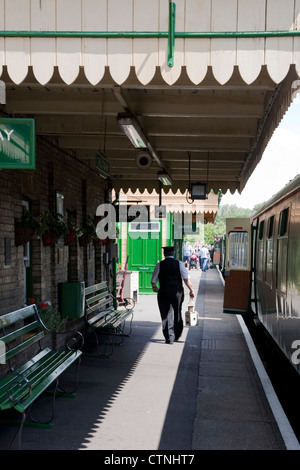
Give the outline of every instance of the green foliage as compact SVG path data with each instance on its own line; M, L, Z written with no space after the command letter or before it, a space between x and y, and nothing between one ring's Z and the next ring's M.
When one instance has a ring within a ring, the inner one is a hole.
M216 221L215 224L210 223L205 225L204 228L204 236L205 240L204 240L206 244L213 244L214 242L214 235L217 235L217 237L221 237L225 232L226 228L226 224L224 220L218 220L218 222L216 217Z
M27 300L29 305L35 304L42 321L48 329L54 332L59 330L65 326L66 320L61 318L59 312L54 308L52 306L50 302L41 302L32 297Z
M232 205L224 204L226 205L220 205L218 213L215 219L215 224L208 224L204 226L205 243L210 244L214 243L214 239L213 235L216 234L218 238L225 233L226 229L226 218L245 218L250 217L253 212L253 210L245 208L239 208L236 204Z
M215 219L215 223L209 223L204 225L204 240L203 237L203 230L201 235L193 235L184 237L193 244L197 240L201 243L210 244L214 244L214 235L217 235L217 237L221 237L225 233L226 229L226 218L246 218L251 216L262 204L258 204L252 209L242 208L237 206L236 204L232 205L226 204L220 205L218 213Z
M227 204L223 205L220 205L217 217L215 218L222 219L231 218L250 217L250 216L253 211L252 209L242 208L238 207L236 204L232 205Z
M52 232L59 236L63 235L67 228L62 214L57 213L53 214L48 211L46 211L41 214L40 232L42 234L46 232Z
M30 227L36 230L39 228L39 222L34 218L33 217L30 211L26 210L22 216L21 221L19 224L20 225L23 227Z

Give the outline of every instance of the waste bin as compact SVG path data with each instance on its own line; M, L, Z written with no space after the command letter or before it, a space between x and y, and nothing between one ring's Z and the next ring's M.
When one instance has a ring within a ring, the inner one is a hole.
M81 318L84 314L84 289L85 285L84 282L76 281L78 282L71 282L61 283L60 288L60 307L61 317L71 319Z

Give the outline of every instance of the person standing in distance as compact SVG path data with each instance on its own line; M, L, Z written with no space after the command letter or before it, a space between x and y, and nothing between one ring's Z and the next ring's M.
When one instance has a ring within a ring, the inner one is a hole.
M201 268L203 272L206 272L207 268L208 270L208 265L209 251L206 245L203 245L200 251L201 263Z
M180 338L183 329L182 310L182 305L184 298L184 292L182 280L189 289L191 298L194 298L194 292L193 287L189 278L188 272L183 262L174 259L174 246L163 247L163 250L165 259L157 263L154 270L151 281L153 291L158 293L158 304L162 321L162 329L166 344L172 344ZM158 281L160 285L159 290L156 285Z

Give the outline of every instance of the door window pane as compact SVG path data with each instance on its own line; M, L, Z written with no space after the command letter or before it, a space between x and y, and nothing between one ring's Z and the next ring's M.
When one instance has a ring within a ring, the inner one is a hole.
M266 243L266 282L271 285L272 285L272 281L273 261L273 239L268 239Z
M229 232L229 268L234 269L247 269L249 261L248 259L249 245L249 234L246 232Z
M287 283L287 251L288 239L286 238L281 238L283 239L278 239L278 247L277 270L277 289L283 293L286 293Z

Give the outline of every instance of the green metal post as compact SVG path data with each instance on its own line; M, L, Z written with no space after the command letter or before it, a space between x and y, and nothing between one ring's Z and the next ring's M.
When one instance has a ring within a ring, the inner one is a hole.
M168 45L168 66L171 67L174 65L174 57L175 37L175 17L176 7L175 3L170 0L169 1L169 24Z

